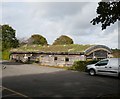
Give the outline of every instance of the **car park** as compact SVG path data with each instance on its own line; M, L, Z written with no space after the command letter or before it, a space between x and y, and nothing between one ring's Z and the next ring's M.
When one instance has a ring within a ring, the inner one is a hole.
M86 71L92 76L97 75L95 74L104 75L116 76L120 78L120 58L106 58L108 59L104 59L99 61L95 64L91 64L86 66Z

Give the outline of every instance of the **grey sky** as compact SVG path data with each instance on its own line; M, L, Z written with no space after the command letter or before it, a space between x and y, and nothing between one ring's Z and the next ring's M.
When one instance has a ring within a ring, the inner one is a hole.
M118 23L116 23L113 25L107 28L106 30L102 31L100 25L93 26L90 22L96 15L97 2L13 2L9 3L7 2L2 4L2 24L10 24L16 31L18 39L19 38L29 38L33 33L42 35L47 39L49 44L52 44L54 40L60 36L61 35L67 35L71 37L77 45L78 44L101 44L109 46L111 48L118 48Z

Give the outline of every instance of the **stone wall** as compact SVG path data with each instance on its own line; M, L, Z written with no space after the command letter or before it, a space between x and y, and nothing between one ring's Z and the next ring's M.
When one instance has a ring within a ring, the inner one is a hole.
M54 66L73 66L71 65L75 62L73 61L81 60L85 60L85 57L84 56L76 55L40 55L39 61L41 65L45 65Z
M101 59L109 57L108 56L108 52L103 50L99 50L95 51L88 55L78 54L74 54L62 53L64 54L56 53L26 53L22 54L24 53L14 54L11 55L11 59L16 59L14 60L25 62L30 61L37 62L42 65L55 66L72 66L75 60L76 61L80 60L85 61L87 59L95 59L93 58L97 59Z
M71 65L75 62L73 61L83 60L84 62L85 58L84 55L56 55L42 54L12 54L11 57L11 59L19 61L26 62L29 58L29 61L37 61L40 62L38 63L42 65L57 66L73 66Z

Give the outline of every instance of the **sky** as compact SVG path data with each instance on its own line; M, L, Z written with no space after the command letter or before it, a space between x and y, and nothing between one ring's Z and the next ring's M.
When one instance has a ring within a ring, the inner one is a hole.
M50 45L51 44L52 44L56 38L60 37L62 35L66 35L72 38L75 44L96 44L105 45L111 48L118 48L118 22L113 25L112 25L105 30L101 30L101 25L93 25L89 22L97 16L96 11L98 4L97 0L94 2L90 2L89 0L84 2L83 1L79 2L55 2L55 0L52 1L54 2L49 2L46 0L46 2L38 2L37 0L31 1L33 0L25 0L27 1L21 0L21 2L19 2L12 0L13 1L5 0L0 7L0 11L2 14L2 20L0 20L0 23L4 24L8 24L13 27L16 31L16 37L21 40L21 39L25 39L29 38L32 34L39 34L45 37Z

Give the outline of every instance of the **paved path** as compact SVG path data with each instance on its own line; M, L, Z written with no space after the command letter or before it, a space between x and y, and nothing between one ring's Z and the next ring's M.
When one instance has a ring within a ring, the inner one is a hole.
M16 93L13 94L19 93L21 93L16 95L19 96L20 96L20 94L24 96L31 97L31 98L38 97L100 97L114 95L120 94L120 80L114 77L100 76L95 76L93 77L88 75L87 73L83 72L70 71L62 69L47 67L40 66L32 64L23 64L13 63L9 63L5 62L7 63L3 63L7 68L3 70L2 75L3 79L3 87ZM3 90L3 97L7 96L7 95ZM10 96L9 93L8 96Z

